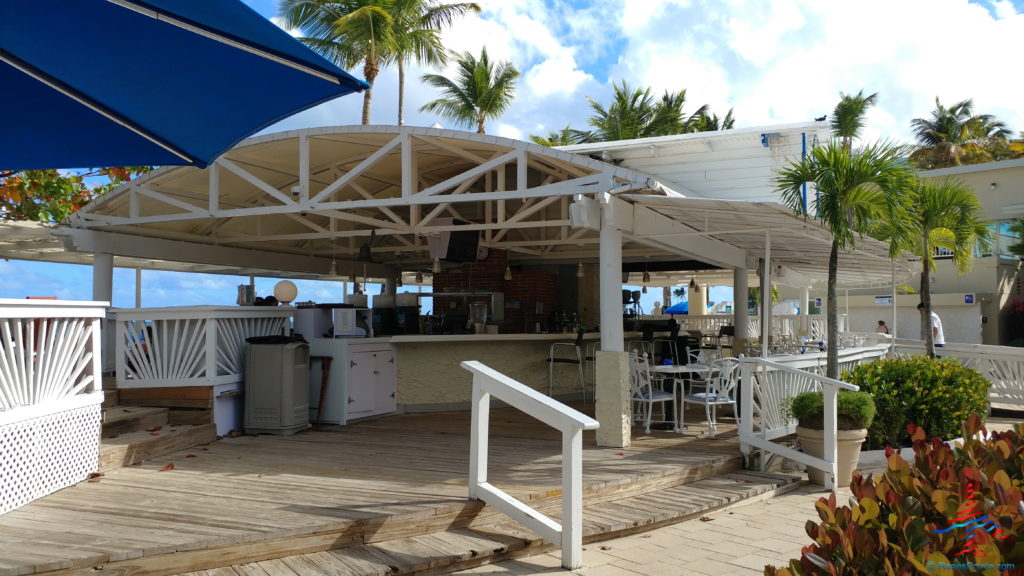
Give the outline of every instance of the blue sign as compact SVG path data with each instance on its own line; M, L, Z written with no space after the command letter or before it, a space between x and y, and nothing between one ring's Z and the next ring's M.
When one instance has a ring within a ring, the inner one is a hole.
M965 294L964 299L965 304L973 304L974 302L974 295L972 294Z
M815 298L815 306L820 307L821 307L822 303L822 299L819 297L817 298Z

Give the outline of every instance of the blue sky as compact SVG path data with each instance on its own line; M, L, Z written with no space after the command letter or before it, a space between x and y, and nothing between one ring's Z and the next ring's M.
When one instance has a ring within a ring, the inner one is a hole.
M586 97L607 104L614 82L625 80L633 87L651 87L655 93L686 88L690 111L705 102L720 116L733 108L738 127L805 121L829 112L841 93L878 92L878 105L868 113L864 139L911 140L909 120L929 115L937 96L945 105L973 97L976 111L995 114L1015 133L1024 130L1024 111L1019 104L1024 78L1012 65L1024 33L1024 1L910 0L863 0L859 2L823 2L819 0L482 0L483 13L462 19L443 36L448 48L476 53L485 45L492 58L510 60L522 73L516 100L503 117L486 125L489 133L522 139L571 126L585 130L590 112ZM0 261L0 297L55 296L71 299L91 298L91 268L14 261ZM234 304L237 285L248 278L151 272L144 273L143 305ZM360 123L360 96L349 96L308 110L269 128L266 133L306 127ZM392 125L397 119L397 74L385 68L375 83L372 122ZM416 81L425 70L413 65L408 71L406 124L428 126L445 121L417 110L437 95ZM341 298L338 283L300 283L300 300L335 301ZM115 278L115 306L134 306L134 271L119 270ZM276 0L244 0L268 19L276 15ZM257 281L258 294L270 294L274 280ZM645 309L661 295L647 294Z

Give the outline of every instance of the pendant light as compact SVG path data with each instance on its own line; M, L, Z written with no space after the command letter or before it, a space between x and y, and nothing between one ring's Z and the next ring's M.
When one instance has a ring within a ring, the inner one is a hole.
M423 275L421 271L417 269L415 276L415 283L419 285L423 284Z
M328 276L334 277L338 275L337 271L337 267L336 260L332 259L329 269L328 274Z
M700 292L700 286L695 280L692 276L689 285L690 290L694 292Z
M436 274L436 273L440 273L442 269L441 267L440 260L436 258L435 258L433 263L432 272Z
M651 277L647 269L647 259L645 258L645 263L644 271L642 277L642 288L641 292L645 294L647 293L647 284L651 282Z
M512 273L509 262L507 264L504 273L504 280L509 282L512 278Z
M584 278L584 269L582 263L582 245L580 245L579 250L578 264L576 273L576 277L580 279Z

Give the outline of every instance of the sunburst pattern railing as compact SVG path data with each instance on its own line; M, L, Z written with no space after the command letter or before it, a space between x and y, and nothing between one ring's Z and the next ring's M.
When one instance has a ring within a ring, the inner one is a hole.
M117 341L116 360L118 386L123 388L215 385L243 381L245 341L248 337L282 334L288 330L292 308L231 307L186 307L116 310Z

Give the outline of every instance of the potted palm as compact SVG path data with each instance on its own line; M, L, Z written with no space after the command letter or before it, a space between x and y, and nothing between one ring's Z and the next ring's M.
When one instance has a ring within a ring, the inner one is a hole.
M836 484L841 487L849 485L852 472L857 466L861 445L867 437L867 430L874 418L876 410L873 398L868 392L840 390L837 396L837 473ZM800 393L789 399L785 410L798 424L796 431L803 451L808 454L820 458L824 456L824 400L822 391ZM808 468L808 476L811 481L818 483L824 483L824 472L815 468Z

